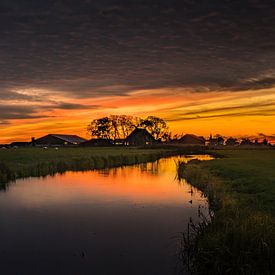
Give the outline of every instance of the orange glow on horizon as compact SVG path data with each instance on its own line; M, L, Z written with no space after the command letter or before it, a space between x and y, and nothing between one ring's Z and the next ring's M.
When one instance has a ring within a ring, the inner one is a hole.
M201 93L181 88L165 88L161 89L143 90L130 92L127 96L104 96L95 98L81 99L70 99L65 97L62 92L57 96L49 96L49 100L52 100L69 103L80 104L87 107L76 109L63 109L53 108L37 110L35 114L36 118L16 119L9 119L6 124L0 124L0 143L8 143L12 141L29 141L32 136L37 138L49 133L72 134L77 134L85 138L89 138L87 134L86 127L93 119L112 114L124 114L145 117L149 115L153 115L161 117L166 120L173 134L191 133L207 137L210 133L214 134L218 133L225 136L257 136L259 132L268 135L274 135L275 131L275 88L234 92L230 91L214 92L205 92ZM37 102L22 102L31 107L36 106ZM37 91L29 90L23 92L27 94L37 93ZM45 94L51 94L51 91L41 91ZM16 101L12 104L19 104Z

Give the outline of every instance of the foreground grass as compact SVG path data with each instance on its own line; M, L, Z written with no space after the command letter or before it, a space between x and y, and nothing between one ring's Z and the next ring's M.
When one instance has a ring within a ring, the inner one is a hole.
M181 153L187 152L191 149L163 148L145 148L141 149L137 148L121 147L88 147L84 148L78 147L62 147L57 150L54 148L49 148L45 150L42 148L23 148L0 150L0 187L5 188L7 182L20 178L32 176L45 176L51 174L60 173L71 170L72 171L78 171L96 169L101 169L111 167L115 167L153 161L157 160L159 158L174 155Z
M225 157L211 161L187 165L181 164L179 167L179 176L186 178L189 182L202 190L209 198L210 205L214 211L215 215L211 222L205 225L202 231L200 227L194 227L195 235L192 245L192 251L193 259L191 268L194 273L202 274L274 274L275 242L275 150L224 150L218 152Z

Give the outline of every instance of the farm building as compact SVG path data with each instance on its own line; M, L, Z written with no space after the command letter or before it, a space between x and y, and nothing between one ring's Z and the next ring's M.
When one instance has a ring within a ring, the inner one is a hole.
M115 139L113 143L113 144L117 146L121 146L125 144L125 139Z
M226 140L226 145L229 146L234 146L239 144L237 140L237 139L231 137Z
M202 137L197 136L192 134L187 134L185 135L181 138L178 140L178 143L182 144L191 145L205 145L205 139Z
M107 146L111 146L113 145L113 141L110 139L95 138L81 143L80 142L80 146L86 146L84 147L95 146L103 146L101 147Z
M37 146L60 146L73 145L77 145L87 140L76 135L72 135L54 134L49 134L47 135L37 139L33 140L32 143Z
M211 137L213 136L211 134L208 141L208 145L213 146L224 145L225 141L223 137L219 136L215 138Z
M125 145L136 146L142 146L152 144L154 144L156 141L152 135L145 129L136 128L126 139L125 141Z

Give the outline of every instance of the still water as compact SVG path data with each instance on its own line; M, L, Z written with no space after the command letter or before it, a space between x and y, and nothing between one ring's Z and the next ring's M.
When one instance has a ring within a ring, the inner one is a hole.
M68 172L42 178L31 178L19 180L9 186L8 190L0 192L0 273L5 275L14 274L22 275L43 274L93 274L97 275L122 274L134 274L149 275L173 274L177 263L177 245L179 233L185 230L190 217L197 221L199 205L207 214L207 202L200 192L185 182L179 183L176 179L176 160L183 159L197 158L207 160L210 156L180 157L164 158L156 162L100 171L76 172Z

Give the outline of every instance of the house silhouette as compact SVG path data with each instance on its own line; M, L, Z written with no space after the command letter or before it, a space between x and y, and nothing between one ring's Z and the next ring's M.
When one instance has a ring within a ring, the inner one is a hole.
M145 129L140 128L136 128L125 140L125 145L134 146L142 146L147 145L154 144L156 141L152 135Z
M87 140L76 135L72 135L56 134L49 134L47 135L37 139L33 139L32 142L34 145L41 146L59 146L74 145L78 145L81 143L86 141Z

